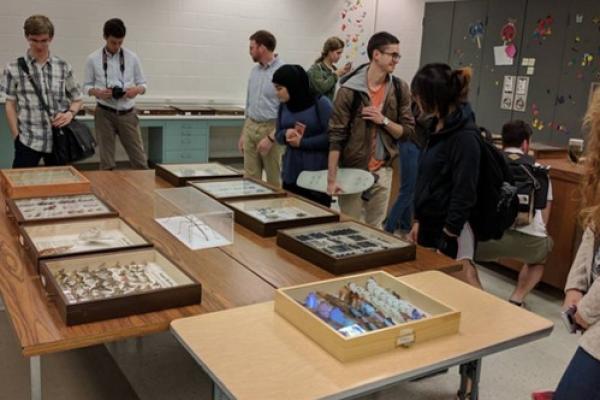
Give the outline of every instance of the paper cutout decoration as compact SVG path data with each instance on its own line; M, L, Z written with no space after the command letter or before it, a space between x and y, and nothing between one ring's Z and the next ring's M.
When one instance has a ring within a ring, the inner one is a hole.
M514 43L511 43L505 46L505 50L506 54L509 58L514 59L517 53L517 48Z
M582 67L586 67L592 64L594 60L594 56L592 54L588 53L584 53L581 61L581 65Z
M483 23L481 21L477 21L479 22L473 23L469 26L468 33L471 40L475 41L479 49L481 49L481 41L485 31Z
M547 16L546 18L538 19L536 27L533 34L533 39L537 41L541 45L544 40L552 34L552 25L554 21L551 16Z
M513 41L516 35L516 27L514 23L515 22L509 21L501 28L501 36L502 40L506 43L509 43Z
M366 55L366 50L365 41L363 37L365 30L364 24L367 13L364 9L364 2L361 0L346 0L343 8L340 13L341 21L340 30L345 33L345 46L344 57L347 62L353 62L359 55L362 56Z
M501 37L504 43L504 50L507 57L514 59L517 53L517 48L513 41L516 35L516 27L513 20L509 20L501 29ZM511 63L507 65L512 65L512 61Z

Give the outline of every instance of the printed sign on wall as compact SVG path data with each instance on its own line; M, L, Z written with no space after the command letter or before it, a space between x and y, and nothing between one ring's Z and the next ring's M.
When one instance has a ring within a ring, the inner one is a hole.
M528 89L529 83L529 76L518 76L516 79L516 88L513 109L520 112L525 112L527 104Z
M504 77L502 93L500 108L504 110L512 110L513 106L513 102L515 90L515 76L509 75L505 75Z

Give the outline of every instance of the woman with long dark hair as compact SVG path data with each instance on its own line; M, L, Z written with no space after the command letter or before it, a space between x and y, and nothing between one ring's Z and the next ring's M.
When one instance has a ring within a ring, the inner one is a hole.
M297 176L303 171L326 170L329 147L328 122L332 112L332 104L326 96L316 96L310 91L308 76L304 69L298 65L284 65L275 72L272 79L276 92L281 104L278 114L275 138L279 144L286 145L286 151L283 159L282 172L283 188L304 197L329 207L331 203L331 197L327 194L305 189L296 185Z
M420 69L412 80L411 89L417 105L423 112L434 116L429 128L427 144L424 148L420 159L414 202L415 209L414 214L415 222L409 235L410 239L425 247L433 248L442 253L461 261L463 268L463 278L472 285L481 287L476 270L472 262L475 245L475 237L468 222L476 204L481 151L480 131L475 123L474 114L467 100L471 75L471 69L453 70L449 65L436 63L426 65Z

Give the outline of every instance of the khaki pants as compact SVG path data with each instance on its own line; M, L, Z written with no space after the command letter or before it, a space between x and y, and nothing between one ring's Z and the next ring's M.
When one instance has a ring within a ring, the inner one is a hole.
M255 121L250 118L246 118L243 129L244 145L244 168L247 175L257 179L262 179L263 168L266 174L267 182L276 186L281 186L281 159L283 151L283 147L275 143L267 154L263 156L257 150L257 146L261 139L275 130L276 126L276 121L271 121L261 122Z
M361 197L361 193L355 194L339 195L338 199L341 212L355 219L377 228L380 229L386 216L390 197L390 191L393 172L391 167L383 167L374 173L380 177L370 190L372 195L368 201L364 201Z
M105 170L110 170L115 168L115 138L118 135L123 146L128 155L132 168L137 169L148 169L147 157L144 151L138 117L135 111L120 115L96 106L95 117L95 126L96 138L98 143L100 160L100 169Z

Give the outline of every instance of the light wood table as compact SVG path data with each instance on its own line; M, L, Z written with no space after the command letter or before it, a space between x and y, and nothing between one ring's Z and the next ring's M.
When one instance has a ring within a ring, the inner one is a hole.
M470 286L440 272L429 271L398 278L462 312L459 333L419 344L407 349L403 348L357 361L345 363L340 362L274 312L272 302L265 303L173 321L171 325L172 332L214 381L217 395L237 399L279 400L286 399L347 398L379 390L383 387L456 365L461 365L461 379L464 384L468 376L473 381L472 398L477 400L481 358L549 335L553 327L552 322Z

